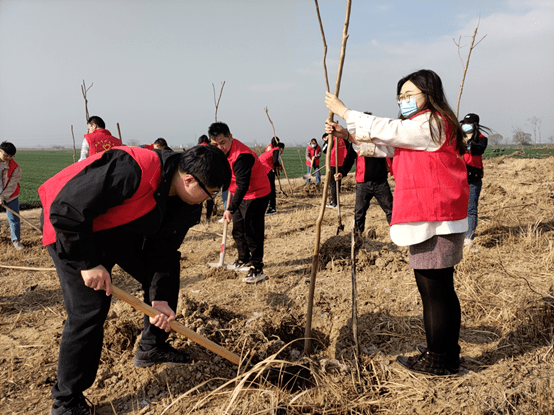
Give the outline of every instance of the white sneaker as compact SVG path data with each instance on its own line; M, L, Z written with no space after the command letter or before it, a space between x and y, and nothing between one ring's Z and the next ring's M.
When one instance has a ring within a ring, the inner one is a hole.
M14 242L13 240L13 246L18 250L24 250L25 248L25 247L19 240L15 240Z
M464 246L468 246L472 245L472 240L468 238L465 238L464 241Z
M223 217L217 221L220 223L223 223L224 219Z
M249 284L254 284L263 281L268 278L263 272L263 270L257 270L253 267L251 267L249 272L247 276L242 281Z

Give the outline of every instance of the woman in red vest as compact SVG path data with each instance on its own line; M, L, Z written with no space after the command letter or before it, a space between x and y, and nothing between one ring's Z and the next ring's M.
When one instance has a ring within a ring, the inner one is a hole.
M461 123L462 130L464 131L464 139L467 143L467 153L463 155L467 170L467 179L470 189L468 212L468 229L465 235L464 245L471 245L473 241L478 219L478 202L482 186L483 168L482 156L488 144L488 138L481 133L481 130L490 131L487 127L480 126L479 121L479 115L471 113L465 116Z
M394 155L392 167L396 182L391 223L391 240L400 246L409 246L409 259L422 300L427 347L419 346L420 355L410 357L398 356L396 361L411 371L428 374L441 375L458 372L460 348L458 344L461 316L460 305L454 287L454 267L462 258L464 236L467 229L467 213L469 192L463 155L465 151L461 127L447 102L439 76L431 70L420 70L401 79L397 86L397 99L401 114L398 120L382 118L350 110L335 96L328 93L325 102L331 111L346 120L348 130L335 123L326 123L326 131L354 143L354 148L361 156L388 157Z
M312 138L309 144L306 149L305 156L307 168L307 174L315 174L315 181L316 185L319 185L321 176L320 172L316 170L318 170L320 163L321 152L321 148L318 144L316 138ZM306 180L305 185L311 184L311 176Z
M11 239L14 247L18 250L23 250L24 246L20 241L20 219L16 214L19 214L19 201L18 197L20 189L20 180L22 176L22 171L13 158L16 153L16 147L10 142L3 141L0 145L0 206L3 205L17 213L14 214L6 209L11 233Z

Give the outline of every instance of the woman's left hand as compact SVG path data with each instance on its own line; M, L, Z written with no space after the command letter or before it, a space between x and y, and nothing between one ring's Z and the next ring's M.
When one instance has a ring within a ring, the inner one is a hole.
M342 118L344 118L344 115L347 110L346 106L334 95L329 92L326 92L325 105L326 103L327 108L335 114L341 117Z

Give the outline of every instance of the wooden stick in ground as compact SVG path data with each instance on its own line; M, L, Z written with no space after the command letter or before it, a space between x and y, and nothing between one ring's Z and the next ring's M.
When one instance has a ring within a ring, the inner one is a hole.
M344 226L342 223L341 218L340 199L339 182L335 181L336 195L337 205L338 223L336 235L339 235L340 231L344 230ZM335 146L335 174L338 173L339 167L339 139L337 138L336 140L337 142Z
M356 270L356 256L355 252L356 238L356 232L355 219L353 223L351 238L351 253L352 275L352 333L355 350L358 357L359 355L358 331L357 308L357 293Z
M291 192L291 194L294 194L294 190L293 189L290 181L286 172L286 167L285 169L284 163L281 157L280 158L280 162L288 182ZM265 107L265 111L268 119L272 127L273 133L273 137L276 137L275 128L273 123L269 115L268 111L268 107ZM280 184L280 180L279 178L279 182Z
M240 365L240 357L237 355L206 338L189 329L182 324L176 321L172 321L169 326L178 333L183 335L198 344L231 362L237 365ZM147 304L112 284L112 293L115 297L147 315L153 317L161 313Z
M42 233L41 229L36 226L16 212L4 204L1 204L0 206L1 206L8 211L15 215L35 229L41 233Z
M330 168L327 168L322 203L319 216L316 223L316 235L312 267L310 279L310 284L306 319L304 353L309 353L311 350L311 329L313 309L313 301L318 264L321 230L321 224L325 210L326 199L330 175ZM351 0L347 0L346 14L342 37L341 52L335 88L335 94L337 97L339 93L346 48L346 44L348 37L348 29L351 6ZM318 1L314 0L315 4L324 45L324 54L323 61L327 91L329 91L329 85L325 60L327 51L327 47L321 17L319 11ZM328 140L328 148L326 156L326 165L330 166L330 154L333 143L332 136L330 133ZM330 110L328 119L333 120L333 114Z
M73 125L71 125L71 130L73 142L73 163L77 162L76 161L76 149L74 133L73 129Z
M119 123L116 123L116 125L118 133L118 138L120 139L121 143L123 143L122 140L122 139Z

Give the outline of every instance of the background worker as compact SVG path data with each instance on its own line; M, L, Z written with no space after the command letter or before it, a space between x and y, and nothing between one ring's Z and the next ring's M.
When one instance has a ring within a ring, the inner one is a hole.
M307 168L307 175L315 174L315 181L316 185L319 185L321 176L320 171L316 171L319 167L320 164L321 148L318 144L316 138L312 138L308 146L307 145L305 156ZM306 180L305 185L310 184L311 180L311 176Z
M334 177L342 166L347 153L348 149L343 138L333 137L333 141L334 141L330 157L330 194L331 202L325 206L333 209L337 207L337 182ZM328 148L328 134L323 134L322 139L324 140L323 153L326 153ZM336 158L335 154L338 150L338 166L336 166ZM338 190L340 193L341 187L341 181L338 181Z
M260 162L264 165L270 185L271 189L270 191L269 206L265 215L271 215L276 213L276 193L275 178L281 169L280 155L284 152L285 144L280 142L279 142L276 147L262 153L259 157Z
M8 221L10 227L11 239L13 246L18 250L22 250L26 247L20 242L20 218L16 214L19 214L19 201L18 197L20 189L20 182L22 175L22 170L13 158L17 151L15 146L10 142L5 141L0 144L0 206L5 206L17 213L14 214L6 209Z
M364 232L365 228L366 213L369 207L372 197L376 198L381 208L386 215L386 219L389 225L391 224L393 198L390 187L387 180L388 176L387 162L385 158L363 157L359 155L350 147L343 165L334 177L336 181L340 181L344 176L345 178L352 167L355 160L356 164L355 177L356 183L355 220L355 228L360 234ZM368 115L373 115L369 112L364 113Z
M483 129L490 134L490 129L479 124L480 120L478 114L468 113L461 122L461 127L464 133L464 139L467 144L467 151L464 155L467 171L467 180L469 185L470 191L468 207L468 229L465 235L464 245L471 245L475 236L475 232L478 220L478 203L482 187L483 167L482 156L486 149L488 144L488 138L481 133Z
M277 146L280 141L280 140L278 137L274 136L266 147L264 151L265 152L270 151L275 148L277 148Z
M232 176L229 191L232 198L224 213L224 221L233 222L232 235L237 247L238 257L234 264L236 269L251 265L247 277L242 280L247 283L257 283L267 278L263 271L264 240L265 232L265 211L268 205L270 189L270 184L263 166L254 152L241 142L233 137L227 125L221 122L217 122L210 125L208 132L212 145L216 146L226 155L232 170Z
M105 151L113 147L122 145L121 140L112 136L110 132L105 127L104 121L99 116L92 116L87 120L88 134L85 134L81 149L79 162L97 153Z
M94 383L100 360L103 341L103 328L110 306L112 286L110 273L115 263L142 284L145 302L162 313L152 318L145 316L141 340L133 362L138 367L147 367L157 364L181 365L191 362L191 356L182 350L177 350L166 343L170 328L169 323L174 320L179 294L181 259L179 249L189 228L198 223L200 204L220 189L229 187L231 173L229 165L223 154L213 146L197 146L183 152L176 153L166 149L160 152L134 147L121 147L97 154L80 163L69 166L40 186L39 193L43 207L43 242L54 262L60 282L67 316L60 344L57 379L52 391L54 401L51 413L55 415L84 414L90 409L82 393Z
M161 150L169 146L167 142L164 138L160 137L161 138L156 139L153 144L149 144L141 145L140 147L152 150Z

